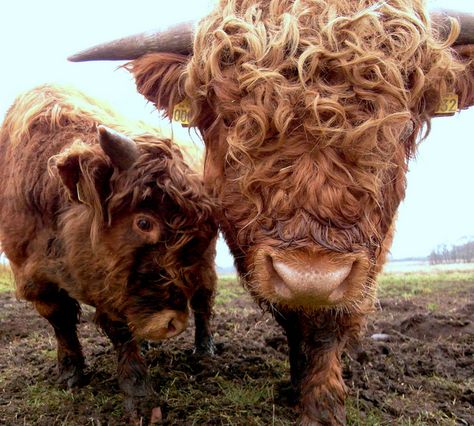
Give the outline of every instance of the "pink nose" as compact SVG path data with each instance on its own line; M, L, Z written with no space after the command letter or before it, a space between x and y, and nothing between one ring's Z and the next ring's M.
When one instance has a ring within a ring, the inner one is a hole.
M334 305L340 302L344 297L347 291L347 286L346 279L349 275L353 267L352 260L342 264L332 262L325 258L312 258L306 259L297 263L279 259L267 256L267 269L269 273L269 278L277 298L284 302L299 305Z

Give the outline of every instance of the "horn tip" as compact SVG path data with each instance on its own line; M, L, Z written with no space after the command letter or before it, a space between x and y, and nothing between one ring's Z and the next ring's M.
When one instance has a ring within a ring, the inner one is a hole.
M66 58L70 62L81 62L80 56L77 54L73 54L75 55L72 55Z
M89 56L88 51L83 51L76 53L66 58L70 62L79 62L90 61L94 60L94 58Z

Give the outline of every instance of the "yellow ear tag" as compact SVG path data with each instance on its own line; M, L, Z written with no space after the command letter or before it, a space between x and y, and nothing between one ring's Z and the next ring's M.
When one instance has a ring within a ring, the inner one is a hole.
M76 185L76 189L78 201L84 204L86 204L86 203L83 196L79 181L78 183L77 181Z
M179 122L184 127L185 127L189 126L190 122L191 109L189 100L187 99L186 99L181 102L175 105L173 112L173 121Z
M435 111L435 115L452 115L458 111L458 95L456 94L447 94L442 97L438 106L437 110Z

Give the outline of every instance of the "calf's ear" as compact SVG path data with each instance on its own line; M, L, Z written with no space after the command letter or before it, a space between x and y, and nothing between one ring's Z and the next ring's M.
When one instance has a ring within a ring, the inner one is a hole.
M184 91L184 82L182 77L186 64L189 60L188 56L172 53L151 53L138 58L130 62L124 66L134 76L138 92L155 105L159 109L164 111L166 116L171 119L173 115L174 106L185 98Z
M50 159L49 169L51 174L57 174L65 188L71 200L89 205L97 209L98 212L103 210L102 205L109 191L109 182L113 169L107 161L104 154L100 152L100 148L87 145L80 142L76 142L64 152L55 156Z

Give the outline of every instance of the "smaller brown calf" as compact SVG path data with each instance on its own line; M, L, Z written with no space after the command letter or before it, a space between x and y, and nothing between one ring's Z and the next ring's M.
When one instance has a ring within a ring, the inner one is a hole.
M84 359L76 330L82 302L96 307L95 320L112 342L117 353L119 385L126 395L126 404L132 416L138 415L138 399L150 393L146 366L138 347L139 339L160 340L175 336L186 328L190 308L194 311L196 351L212 354L213 346L209 325L216 282L214 267L216 227L213 204L204 191L200 176L187 166L178 147L143 124L128 125L108 108L72 89L44 86L20 96L6 115L0 134L0 242L14 272L18 297L32 302L39 313L50 322L56 333L59 377L69 388L78 384L83 380Z

